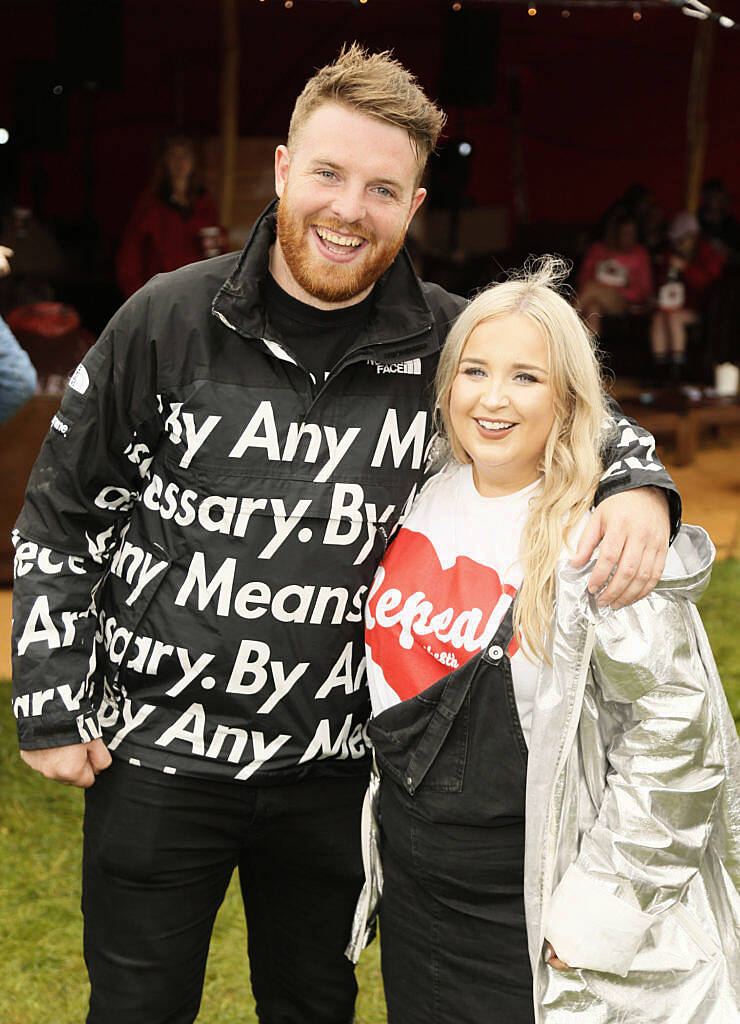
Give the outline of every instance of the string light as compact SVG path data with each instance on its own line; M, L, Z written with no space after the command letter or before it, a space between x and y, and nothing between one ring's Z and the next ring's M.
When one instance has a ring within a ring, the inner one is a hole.
M664 7L669 5L679 8L683 14L701 20L712 20L718 22L722 28L740 31L740 23L732 18L715 12L701 0L625 0L578 0L577 6L582 9L608 9L625 8L632 13L632 19L636 22L643 20L643 9ZM526 0L526 8L529 16L534 18L539 12L539 8L552 7L560 9L561 17L568 20L576 7L571 0ZM525 6L525 0L484 0L487 4L507 6ZM370 0L325 0L325 2L357 4L366 5ZM463 0L454 0L450 5L451 10L457 13L463 9ZM289 9L295 6L295 0L284 0L284 7ZM266 0L259 0L264 4Z

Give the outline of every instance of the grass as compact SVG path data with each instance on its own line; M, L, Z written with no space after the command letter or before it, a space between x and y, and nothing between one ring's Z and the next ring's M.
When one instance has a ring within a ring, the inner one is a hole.
M9 708L9 683L0 683L0 777L3 783L0 816L0 1020L5 1024L78 1024L84 1020L87 1001L87 982L81 955L81 920L79 912L79 867L82 803L81 792L40 780L21 763L16 751L15 732ZM245 929L236 884L232 884L218 917L212 943L199 1024L252 1024L256 1023L245 961ZM700 607L735 719L740 725L740 633L736 624L740 582L740 561L717 564L711 586ZM356 1024L386 1024L379 968L378 946L375 942L364 954L358 969L359 993Z
M738 609L740 605L740 560L728 560L714 565L711 583L698 606L706 629L734 719L740 730L740 631L738 627Z
M1 1024L80 1024L85 1018L88 994L87 979L81 955L82 923L79 911L82 792L36 778L17 757L13 720L8 710L10 685L3 681L0 685L0 777L3 783L0 810L0 1017ZM256 1024L245 953L246 933L237 883L233 880L214 929L199 1024ZM385 1024L386 1020L380 977L378 947L376 942L363 955L358 971L360 990L357 1007L357 1024Z

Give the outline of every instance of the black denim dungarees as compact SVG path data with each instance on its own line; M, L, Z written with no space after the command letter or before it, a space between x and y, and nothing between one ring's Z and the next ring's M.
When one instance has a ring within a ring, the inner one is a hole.
M527 948L523 896L524 823L527 750L516 707L507 647L512 635L511 607L487 649L418 695L379 714L368 726L381 776L380 801L381 849L385 882L380 917L382 960L389 1024L531 1024L533 1020L531 973Z

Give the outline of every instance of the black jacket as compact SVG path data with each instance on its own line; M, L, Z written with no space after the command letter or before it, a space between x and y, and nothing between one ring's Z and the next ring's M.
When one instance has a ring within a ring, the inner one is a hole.
M247 781L282 781L307 773L366 770L368 703L362 643L362 600L390 535L422 479L432 428L430 407L438 350L464 300L417 278L404 251L376 286L371 320L325 381L317 386L267 322L259 293L274 235L274 213L270 209L257 223L243 252L201 262L152 280L123 306L73 376L34 469L16 531L14 701L21 746L30 750L79 742L102 734L114 755L161 770ZM640 457L630 468L623 458L598 496L647 482L673 489L669 478L635 440L619 453Z

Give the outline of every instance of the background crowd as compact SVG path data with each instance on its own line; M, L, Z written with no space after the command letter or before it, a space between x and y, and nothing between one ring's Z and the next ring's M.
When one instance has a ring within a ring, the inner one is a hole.
M648 187L634 184L606 211L594 240L585 253L578 275L578 302L593 331L601 336L604 318L612 322L601 344L620 346L613 340L615 327L627 325L621 336L631 341L628 354L634 372L658 384L689 379L708 384L714 364L737 360L737 341L733 339L732 324L737 321L736 297L740 262L740 222L732 215L727 187L719 178L705 181L698 216L682 210L666 218ZM626 367L622 352L615 352L621 366Z
M736 324L740 316L740 223L733 211L733 193L721 179L705 180L697 216L685 211L663 211L649 187L634 183L607 207L598 223L574 232L564 225L557 250L573 262L574 300L593 330L612 369L652 387L673 386L682 382L711 386L717 363L739 362ZM9 204L0 222L5 272L0 280L0 313L4 318L2 350L18 384L3 383L5 419L17 408L11 394L28 398L30 383L7 353L19 346L36 369L38 391L60 394L66 380L102 326L102 322L83 323L67 273L78 257L26 208ZM219 223L216 202L204 186L195 140L174 133L161 140L151 178L131 212L109 271L108 304L102 312L103 323L119 304L153 276L236 247ZM508 248L481 255L456 251L452 264L414 238L409 240L416 267L423 276L468 295L489 281L499 279L528 255L530 238L514 236Z

